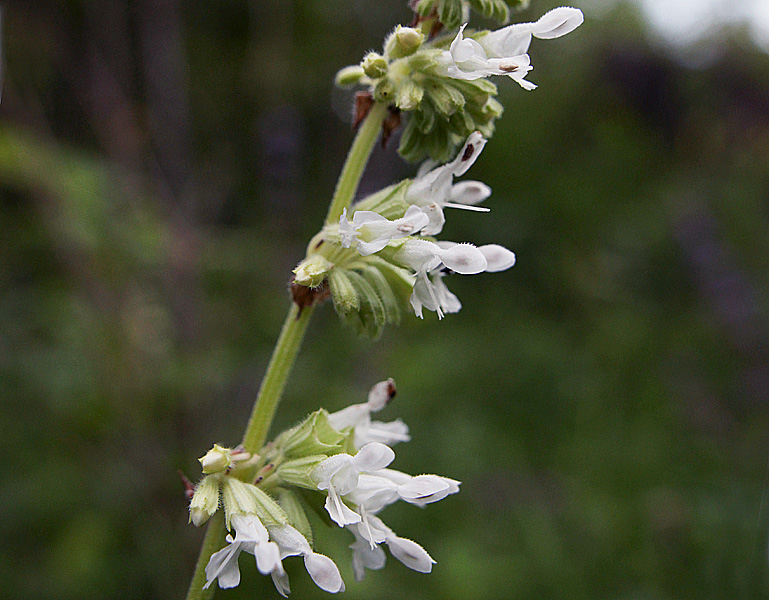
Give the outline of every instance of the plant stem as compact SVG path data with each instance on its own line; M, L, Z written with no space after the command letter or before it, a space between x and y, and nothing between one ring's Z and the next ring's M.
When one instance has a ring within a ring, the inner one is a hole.
M210 519L199 555L195 570L186 598L188 600L208 600L213 597L216 587L216 583L212 584L208 589L202 589L206 581L205 568L209 561L212 554L221 547L225 529L223 512L220 510Z
M244 436L242 444L248 452L256 453L264 444L284 388L295 361L314 308L310 306L300 309L296 304L292 304L262 381ZM349 207L355 195L363 172L378 137L381 125L387 113L387 105L376 103L372 108L359 129L339 178L328 212L326 223L338 222L344 208ZM202 589L206 581L205 568L214 552L221 548L225 529L222 515L220 510L210 519L187 596L187 600L207 600L213 597L217 584L212 584L207 590Z
M349 208L359 184L365 166L379 134L382 123L387 114L387 105L382 103L375 103L361 125L351 148L337 184L326 219L326 224L337 224L344 208Z
M310 306L300 310L296 304L292 304L263 379L247 427L242 443L247 452L255 453L260 450L264 443L288 377L295 361L314 307Z

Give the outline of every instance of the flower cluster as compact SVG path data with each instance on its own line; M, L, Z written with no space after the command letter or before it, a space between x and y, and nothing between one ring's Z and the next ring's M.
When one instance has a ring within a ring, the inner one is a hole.
M473 131L480 131L487 139L493 133L495 120L502 114L502 107L495 99L497 87L485 79L493 75L507 75L529 91L537 87L525 78L532 68L528 51L533 37L540 39L553 39L571 32L583 22L582 12L576 8L560 7L550 11L535 22L510 25L494 31L482 30L468 34L464 23L456 34L433 35L436 30L434 18L424 18L416 28L398 26L386 40L382 53L369 52L360 64L343 69L336 77L340 85L367 84L374 100L385 103L410 114L401 137L399 152L408 160L417 161L427 156L440 161L446 161L453 150ZM465 19L462 0L420 0L414 7L418 14L426 15L437 14L443 24L452 29ZM509 15L502 0L469 0L485 14L506 21Z
M435 475L411 475L389 468L396 455L390 446L410 439L407 426L399 419L388 423L372 420L371 415L385 407L395 393L394 381L388 380L373 386L365 403L356 404L331 414L319 409L296 427L284 432L253 457L241 449L229 449L216 445L200 460L205 476L196 487L190 503L190 521L199 526L223 508L228 531L227 546L212 555L205 571L207 588L216 581L222 589L237 586L240 581L238 559L243 552L253 555L258 572L271 575L278 592L285 596L291 591L282 561L291 556L301 556L312 580L323 590L333 593L344 591L345 586L338 568L332 559L314 550L313 534L306 511L310 508L304 494L321 494L328 518L352 535L352 564L356 579L360 580L367 569L381 569L385 563L384 543L393 556L411 569L425 573L430 572L435 561L417 542L396 535L378 516L384 508L399 500L422 507L459 491L459 481Z
M361 331L376 334L385 322L397 320L401 304L407 301L416 315L422 318L424 309L436 312L439 318L461 309L461 301L447 289L443 279L448 273L471 274L502 271L515 264L515 255L504 247L494 244L476 247L471 244L434 240L445 224L445 209L453 208L484 212L489 209L476 206L491 194L491 189L480 181L467 180L454 184L454 178L465 174L479 156L486 143L480 132L473 132L453 160L439 167L429 160L421 167L415 179L397 184L359 202L350 219L345 208L337 226L327 226L310 246L310 255L295 270L297 284L317 286L327 277L336 309L341 315L357 320Z

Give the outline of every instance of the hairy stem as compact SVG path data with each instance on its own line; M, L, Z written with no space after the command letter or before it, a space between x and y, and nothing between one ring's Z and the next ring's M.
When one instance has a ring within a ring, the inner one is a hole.
M312 306L306 307L300 310L297 304L293 304L287 316L263 380L252 411L242 443L246 451L255 453L263 446L284 388L297 355L313 310Z
M292 304L263 379L242 442L246 450L253 453L258 451L264 444L285 386L295 361L313 311L312 305L300 310L296 304ZM326 222L331 224L337 222L344 208L349 207L355 195L363 172L378 137L381 125L387 113L387 105L375 104L359 129L339 178L329 209ZM219 511L210 519L187 596L187 600L208 600L212 598L216 587L215 583L204 591L203 586L206 582L205 569L213 553L222 547L225 528L222 515Z
M216 583L214 583L207 589L202 589L206 581L205 568L209 561L212 554L221 547L225 529L223 511L220 510L210 519L196 565L195 571L186 596L187 600L209 600L213 597L216 587Z
M355 140L351 148L337 184L326 219L326 224L337 224L344 208L349 208L359 184L365 166L378 137L382 123L387 114L387 104L375 103L358 130Z

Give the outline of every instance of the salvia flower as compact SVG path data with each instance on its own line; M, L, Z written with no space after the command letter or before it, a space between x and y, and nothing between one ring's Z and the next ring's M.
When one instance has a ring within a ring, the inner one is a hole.
M406 202L419 207L429 216L429 223L423 227L422 234L431 236L439 234L442 230L445 220L442 208L451 207L485 212L490 209L474 206L489 197L491 191L489 187L479 181L465 181L453 186L453 178L463 175L477 159L487 141L478 130L469 136L464 145L452 162L430 169L435 164L430 161L425 162L406 192Z
M371 413L381 411L395 394L394 380L390 379L374 385L369 393L367 402L349 406L328 416L328 421L330 425L340 431L350 428L353 432L353 446L358 449L370 442L379 442L390 446L398 442L406 442L410 440L407 425L400 419L390 422L375 421L371 419Z
M220 588L229 588L237 586L240 581L240 574L238 566L238 558L243 551L253 554L256 560L257 569L263 574L283 571L279 549L278 545L270 541L267 529L255 514L234 515L231 520L231 524L236 533L234 538L229 534L226 539L229 545L223 549L213 554L205 570L207 581L203 588L208 588L217 578Z
M386 407L395 394L394 380L388 379L373 385L364 403L354 404L334 413L319 409L252 455L240 447L232 449L216 445L200 464L208 472L196 487L190 502L190 520L198 526L220 510L224 510L224 521L229 533L224 547L212 555L205 569L207 589L217 581L220 588L236 587L241 579L238 562L242 553L253 556L258 572L271 577L279 593L285 597L290 593L290 583L282 562L293 556L300 556L310 577L319 588L331 593L344 591L345 585L335 561L315 549L313 533L301 495L317 493L325 503L325 509L335 524L349 530L355 537L352 559L356 578L360 579L366 569L381 569L385 563L384 545L388 546L391 554L410 568L420 572L430 572L435 561L418 543L396 535L379 517L379 513L395 502L402 501L420 507L443 499L459 491L459 481L433 474L413 475L389 468L396 455L388 445L409 440L408 429L400 419L386 424L371 420L371 415ZM461 243L445 248L424 240L431 254L437 254L448 264L462 269L461 255L467 251ZM487 262L480 250L474 249L475 259Z
M533 36L542 39L553 39L571 32L583 22L584 18L580 10L568 7L560 7L550 11L533 23L514 24L495 31L482 33L474 37L463 37L466 24L462 26L447 51L442 52L439 60L441 67L448 77L465 80L475 80L494 75L507 75L527 90L535 89L536 85L526 80L526 76L531 69L530 58L527 52Z
M359 210L354 213L352 223L347 218L346 207L340 219L339 230L342 248L350 248L354 243L358 252L364 257L380 251L392 240L406 237L416 234L428 225L429 217L416 207L411 207L401 218L391 221L376 212Z
M290 556L302 556L308 573L317 586L325 591L332 593L343 592L345 588L344 582L335 563L327 556L314 552L306 538L296 529L289 525L281 525L270 530L270 535L280 550L280 559L282 560ZM286 597L290 591L288 576L282 568L271 571L272 578L280 594Z

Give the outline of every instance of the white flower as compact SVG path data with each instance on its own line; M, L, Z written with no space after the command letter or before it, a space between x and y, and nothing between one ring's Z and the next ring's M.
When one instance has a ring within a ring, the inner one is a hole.
M395 454L388 446L380 443L372 442L362 447L356 455L342 454L333 455L318 465L311 474L312 479L317 482L318 489L328 491L325 507L331 518L341 527L350 524L360 522L361 516L350 508L342 501L342 497L353 491L358 485L360 473L366 471L375 471L386 467L394 460Z
M288 524L270 529L270 535L280 548L280 556L281 560L287 557L299 555L303 556L306 569L316 585L325 591L332 593L344 592L345 586L338 568L332 559L324 555L314 552L306 538L297 530ZM272 571L272 578L279 593L285 597L290 592L289 581L285 571Z
M490 57L482 45L477 41L471 38L464 38L463 33L466 23L459 30L448 51L444 51L440 59L448 76L456 79L473 80L487 77L493 75L507 75L519 83L524 89L532 90L537 86L524 78L532 68L530 64L530 57L525 53L500 57Z
M524 89L531 90L537 87L525 79L526 74L532 69L527 52L533 36L542 39L553 39L571 32L584 21L583 13L575 8L561 7L549 11L536 22L511 25L498 30L479 35L477 39L463 38L464 24L460 29L449 50L442 53L440 60L448 76L459 79L471 80L494 75L507 75L518 82Z
M237 561L241 552L245 551L255 555L257 568L263 574L283 571L280 556L280 551L278 545L270 541L268 531L255 514L233 515L231 522L236 534L234 539L230 534L226 538L229 545L212 555L205 570L207 580L204 589L208 588L214 580L218 578L219 588L229 588L237 586L240 580L240 575Z
M479 249L469 244L446 243L438 244L423 240L409 240L398 252L396 256L397 260L414 270L416 277L413 291L410 300L416 315L422 318L422 307L437 312L439 318L443 318L444 314L456 312L461 308L461 303L445 286L441 280L442 276L440 269L444 267L461 274L474 274L482 272L488 268L487 259Z
M450 478L431 474L426 474L414 476L395 470L385 468L375 472L379 477L386 478L396 484L396 490L400 499L415 505L422 507L430 503L436 502L459 491L460 482Z
M442 208L449 207L485 212L489 209L474 206L487 198L491 193L490 188L479 181L466 181L453 185L453 177L463 175L472 165L480 154L487 141L477 130L469 136L461 150L452 162L434 168L434 162L426 161L421 167L406 193L406 202L419 207L429 218L429 224L422 229L423 235L437 235L442 230L445 220Z
M410 207L402 217L392 221L373 211L355 211L352 222L347 219L346 207L340 217L339 228L342 246L348 248L354 244L359 253L364 257L380 251L392 240L406 237L419 232L430 222L428 216L415 207Z
M410 301L417 317L423 318L422 308L437 312L440 319L446 314L459 312L462 305L458 298L448 289L443 281L445 274L445 268L464 274L471 274L467 266L454 264L451 259L452 255L442 253L442 257L449 257L449 262L424 259L427 253L425 246L414 249L422 252L418 256L422 257L425 263L426 270L417 270L414 288ZM502 246L494 244L486 245L476 248L467 244L459 244L449 241L440 241L433 243L422 240L414 240L436 246L446 253L468 253L468 246L483 256L486 265L481 269L472 273L484 272L496 272L504 270L513 266L516 260L515 254ZM417 265L417 252L412 252L416 257L411 261ZM457 266L466 270L457 270Z
M383 409L395 393L394 381L390 379L379 383L372 387L366 403L355 404L329 415L328 421L331 426L340 431L349 427L354 429L354 447L359 449L369 442L377 442L390 445L403 441L410 441L408 426L400 419L390 422L372 421L370 414Z
M413 570L424 573L429 573L435 562L425 549L415 542L408 539L399 537L377 517L370 516L371 526L382 533L383 542L387 544L394 557ZM353 569L356 580L360 581L365 576L365 567L374 570L382 568L386 561L385 554L378 545L372 546L365 537L362 524L354 524L347 527L355 537L355 542L349 546L353 551Z

